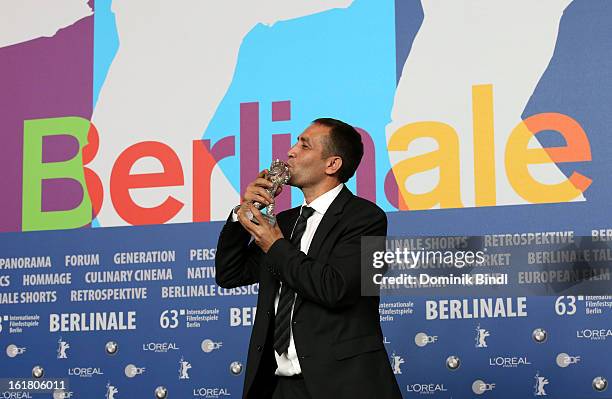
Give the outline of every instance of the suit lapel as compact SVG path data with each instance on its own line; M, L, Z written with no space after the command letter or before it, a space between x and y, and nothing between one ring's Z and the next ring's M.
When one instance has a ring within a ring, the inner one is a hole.
M277 221L282 232L285 238L289 238L291 235L293 227L296 222L297 218L299 217L301 206L298 206L287 211L284 217L278 219Z
M331 204L330 206L324 215L317 229L309 247L308 256L316 259L320 251L322 244L333 228L341 218L344 206L353 195L345 185L341 191ZM297 295L294 307L294 314L302 303L301 296Z
M322 244L329 233L341 217L344 206L348 200L352 197L352 193L344 186L338 195L330 205L323 217L317 229L309 247L308 255L313 258L317 258Z

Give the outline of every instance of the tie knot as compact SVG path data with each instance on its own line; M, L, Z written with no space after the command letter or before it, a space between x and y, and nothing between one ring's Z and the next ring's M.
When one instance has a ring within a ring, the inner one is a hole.
M311 216L312 216L315 211L313 208L306 206L302 206L300 216L306 220Z

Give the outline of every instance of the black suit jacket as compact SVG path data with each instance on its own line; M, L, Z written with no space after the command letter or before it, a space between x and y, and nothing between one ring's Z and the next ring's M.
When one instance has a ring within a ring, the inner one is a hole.
M273 351L274 301L281 281L294 289L297 294L292 321L293 337L305 383L312 397L318 399L366 398L387 399L402 397L391 368L379 322L379 297L361 297L360 247L362 236L385 236L387 228L386 215L377 205L353 195L345 186L330 206L319 224L310 246L307 256L286 239L277 240L266 254L250 240L250 236L240 224L229 220L221 230L216 253L216 280L218 285L227 288L259 283L257 313L250 341L243 394L243 398L264 399L273 383L276 364ZM287 239L300 212L298 207L280 213L277 217L278 225Z

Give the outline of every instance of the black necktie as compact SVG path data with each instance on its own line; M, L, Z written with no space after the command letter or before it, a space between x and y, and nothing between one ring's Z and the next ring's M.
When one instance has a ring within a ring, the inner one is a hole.
M295 291L284 283L281 290L275 319L274 342L274 348L279 355L287 352L290 342L291 313L295 297ZM314 209L306 206L303 206L290 239L291 243L300 248L301 239L305 231L307 224L307 219L314 213Z

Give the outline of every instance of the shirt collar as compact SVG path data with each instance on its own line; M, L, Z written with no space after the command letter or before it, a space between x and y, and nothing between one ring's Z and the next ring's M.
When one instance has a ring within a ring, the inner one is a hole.
M302 206L308 206L314 209L318 213L324 215L327 210L331 204L339 194L344 186L342 182L340 184L313 200L310 204L306 204L305 199Z

